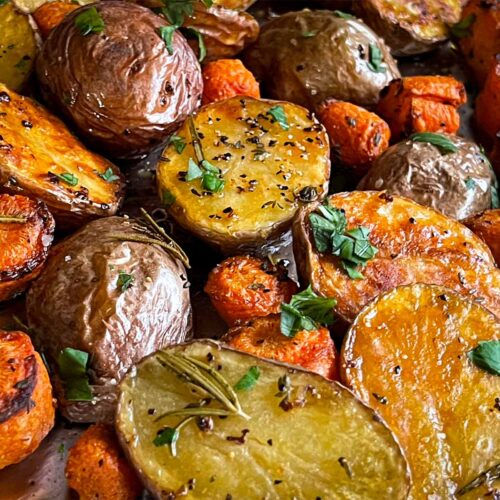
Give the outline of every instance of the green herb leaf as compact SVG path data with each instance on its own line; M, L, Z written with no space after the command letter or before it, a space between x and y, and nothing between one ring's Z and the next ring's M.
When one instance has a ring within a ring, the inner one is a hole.
M480 341L477 347L467 353L468 357L475 365L492 374L500 376L500 340L492 340L490 341Z
M429 143L435 146L444 154L449 153L453 153L458 152L457 146L446 136L442 134L429 132L422 132L410 135L410 140L417 142Z
M204 6L208 8L212 7L213 3L213 0L201 0Z
M194 8L195 0L164 0L165 5L161 10L161 11L172 25L179 27L184 23L186 17L192 16L194 12Z
M179 27L175 25L170 26L166 26L158 28L158 32L160 36L165 43L168 52L171 56L174 52L173 45L173 37L175 32Z
M66 183L71 186L76 186L78 183L78 179L74 174L70 173L64 173L62 174L55 174L57 178L58 178Z
M158 447L163 446L167 444L171 446L172 451L172 455L175 456L176 454L176 444L179 438L180 434L179 430L171 427L167 427L160 431L153 441L153 444Z
M317 32L315 31L304 31L306 32L302 32L301 36L304 38L311 38L316 36L317 34Z
M470 177L467 177L464 182L468 190L474 189L476 185L476 183L474 179Z
M6 4L9 0L0 0L0 6L2 6Z
M320 252L326 252L331 246L332 235L337 233L342 235L347 225L346 218L342 212L336 208L325 205L320 205L316 212L311 213L309 217L312 230L317 250Z
M386 67L382 65L383 63L383 58L382 53L379 47L374 44L369 44L369 57L368 66L371 71L378 73L382 73L386 72Z
M90 7L76 17L74 21L75 25L78 29L83 37L93 33L97 34L103 32L105 25L104 21L95 7Z
M302 330L313 330L318 328L318 324L328 325L333 323L333 309L336 304L336 300L332 298L327 298L321 297L315 294L310 285L307 289L293 296L289 304L281 304L281 321L280 325L281 333L288 337L292 337Z
M187 27L179 28L183 34L188 38L193 38L197 40L198 44L199 53L198 58L199 62L202 62L205 58L207 53L206 48L204 41L203 36L199 31L193 28Z
M182 154L186 146L186 144L185 140L181 137L177 135L173 134L174 135L171 135L168 141L168 145L172 144L178 154Z
M65 450L65 445L64 443L60 443L57 450L59 452L57 453L64 454Z
M256 384L260 376L260 369L256 366L252 366L247 372L234 386L235 390L240 391L248 391L252 389Z
M471 35L471 31L470 29L476 20L476 16L473 12L463 19L451 26L450 29L452 35L457 38L463 38Z
M167 207L173 204L176 200L175 196L167 189L164 189L162 195L162 201L163 205Z
M210 192L217 193L223 190L225 186L225 181L220 178L220 174L215 174L211 172L205 172L202 177L202 187L206 190Z
M334 10L333 12L336 17L342 18L347 20L351 19L355 19L356 18L352 15L339 10Z
M115 175L113 170L110 166L104 173L99 173L98 175L105 181L110 183L120 179L119 175Z
M122 293L124 292L132 286L135 280L134 276L130 274L128 274L123 271L119 271L119 273L117 281L117 288L120 289Z
M21 70L21 71L25 71L28 69L30 61L31 61L31 57L27 55L24 55L14 66L14 67Z
M57 359L59 376L64 385L65 399L69 401L92 401L92 393L86 369L88 361L89 353L71 348L65 348L60 353Z
M192 158L190 158L188 162L188 170L185 179L189 182L196 179L200 178L203 176L203 172L200 168Z
M281 105L278 105L273 107L267 111L267 114L271 115L274 120L280 124L281 128L285 130L289 130L289 126L286 115L284 109Z

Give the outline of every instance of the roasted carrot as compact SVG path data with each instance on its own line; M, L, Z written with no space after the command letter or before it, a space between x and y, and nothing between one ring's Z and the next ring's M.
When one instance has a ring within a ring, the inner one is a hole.
M476 100L475 107L475 121L478 128L484 135L486 140L491 143L495 141L497 133L500 132L500 60L497 64L492 65L484 86Z
M266 260L250 256L235 256L227 259L218 265L210 272L205 290L216 310L230 327L238 322L279 312L282 302L288 302L297 290L297 285L287 277L286 269L280 265L274 265Z
M321 327L315 330L309 331L304 330L297 333L293 338L284 336L280 330L280 315L271 315L264 318L256 318L243 325L232 328L222 339L225 343L234 348L260 357L301 366L306 369L320 374L329 379L337 379L337 353L329 332L327 328Z
M207 63L203 68L203 76L204 86L202 104L206 104L218 101L239 95L244 95L257 98L260 98L260 92L259 85L252 73L246 68L240 60L236 59L220 59Z
M40 31L42 38L46 39L54 28L60 24L67 14L80 7L79 3L72 3L61 1L54 1L42 4L33 14L36 23Z
M457 108L466 102L466 94L464 85L453 77L443 76L413 76L395 80L381 92L381 98L377 107L378 114L387 121L391 130L393 140L397 140L417 132L441 132L455 134L460 126L460 119Z
M55 411L55 405L52 396L52 387L44 364L41 358L34 348L28 335L17 331L6 332L0 330L0 469L12 464L19 462L36 450L43 439L54 425Z
M66 467L66 476L69 487L77 492L80 500L135 500L140 494L143 488L135 472L124 456L122 449L116 437L113 427L103 424L95 424L88 428L79 438L69 452Z
M488 245L498 266L500 266L500 209L495 209L493 210L487 210L480 214L474 216L463 221L462 222L468 227Z
M333 100L329 100L318 108L318 118L325 127L329 135L333 155L344 165L358 169L361 173L365 172L371 162L387 149L391 135L389 127L385 121L375 114L361 107L348 102Z

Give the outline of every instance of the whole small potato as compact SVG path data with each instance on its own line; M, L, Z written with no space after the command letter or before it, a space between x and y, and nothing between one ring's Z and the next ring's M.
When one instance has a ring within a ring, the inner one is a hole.
M429 142L418 142L410 139L393 145L377 158L368 172L358 185L358 190L386 190L393 194L409 198L425 206L431 207L454 219L462 219L478 213L491 207L491 191L493 176L489 163L476 144L456 136L443 134L428 134L447 138L457 148L457 152L445 152Z
M245 64L263 84L270 97L290 101L313 109L326 99L331 97L364 106L371 106L377 103L380 90L400 75L397 65L385 43L369 28L361 21L347 14L322 10L314 11L305 10L298 12L290 12L273 19L263 26L258 41L246 51L244 60Z
M147 152L175 129L200 104L202 88L201 69L194 53L180 33L174 32L170 50L161 36L160 29L167 26L167 22L144 7L125 2L112 0L83 7L69 14L51 33L44 45L37 62L37 73L42 93L47 102L70 120L77 131L93 146L116 158L139 156ZM102 31L86 33L79 28L82 15L87 15L92 8L103 21Z

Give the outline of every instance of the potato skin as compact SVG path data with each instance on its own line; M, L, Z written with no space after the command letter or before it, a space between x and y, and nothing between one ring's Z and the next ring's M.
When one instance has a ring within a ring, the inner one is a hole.
M213 305L219 314L229 326L233 326L238 322L279 312L283 302L289 302L293 294L297 292L297 285L287 277L286 269L274 266L269 261L247 255L231 257L219 264L210 272L204 291L208 294Z
M0 216L26 217L26 223L4 223L0 220L0 301L9 300L26 288L29 282L38 276L47 257L54 236L55 222L43 201L34 201L24 196L16 195L0 194Z
M51 33L44 45L37 62L37 74L43 96L50 106L65 115L83 138L112 157L118 158L140 156L167 137L200 103L202 88L201 71L195 55L183 37L177 31L173 38L173 55L169 54L165 43L157 32L159 28L167 25L166 21L152 13L149 9L126 2L112 0L81 8L67 16ZM93 34L82 36L75 24L75 18L92 6L97 9L105 23L104 36Z
M323 296L334 297L337 301L336 312L346 323L351 323L364 306L380 294L398 286L418 282L446 286L480 303L495 314L500 316L500 273L487 246L465 226L429 208L419 205L413 201L384 192L366 191L355 191L350 193L335 194L327 199L330 205L345 211L349 229L363 226L370 230L369 240L379 251L362 271L366 279L354 280L349 278L336 257L317 252L310 229L309 214L317 207L316 203L303 208L296 217L293 228L294 240L294 253L300 274L304 283L310 283L315 292Z
M117 217L93 221L54 248L40 277L34 282L27 296L27 322L36 333L36 340L43 346L50 362L54 363L62 349L69 347L91 353L89 368L90 383L94 398L94 402L73 402L65 400L62 384L58 376L54 378L57 395L64 415L74 422L112 421L115 408L117 383L131 366L148 354L168 344L185 340L191 336L191 309L185 267L160 248L142 243L118 241L108 236L113 233L138 235L128 220ZM120 270L135 277L132 286L124 291L119 290L117 282Z
M259 357L300 366L305 369L319 374L330 380L338 379L337 355L333 341L327 328L321 327L316 330L298 332L293 338L284 336L280 330L280 315L271 315L266 317L257 318L242 325L230 329L221 341L233 348Z
M491 169L480 149L476 144L456 136L446 136L458 149L458 152L442 154L437 147L431 144L409 140L395 144L385 151L373 164L371 168L358 185L358 190L386 190L392 194L407 197L418 203L435 209L452 218L459 220L481 212L491 207L491 187L494 180Z
M50 1L43 4L33 13L33 17L40 31L42 38L46 39L52 30L59 25L67 14L79 8L79 4L69 3L65 1Z
M481 306L444 287L417 284L398 288L378 297L360 313L344 341L341 358L342 381L364 402L369 405L385 420L396 435L407 457L412 474L413 486L409 497L417 499L461 497L456 492L498 461L500 450L500 420L497 406L500 389L500 379L475 366L466 355L481 342L500 338L500 320ZM476 489L469 498L483 498ZM488 446L477 445L488 442Z
M497 264L500 268L500 209L495 209L491 210L487 210L480 214L478 214L461 222L470 229L488 245Z
M54 425L55 407L52 395L52 388L46 368L40 356L34 349L29 336L24 333L16 331L7 332L0 330L0 469L12 464L19 462L35 451Z
M0 181L1 191L16 194L23 194L43 200L56 220L59 228L74 228L91 219L101 216L108 216L116 213L123 199L125 181L118 168L102 157L87 150L69 131L63 123L52 115L43 107L31 99L19 95L0 84ZM77 183L74 187L56 176L63 174L70 174L76 177ZM110 171L113 177L113 181L107 181L101 176Z
M345 20L328 11L305 11L291 12L275 18L262 27L258 41L245 52L244 57L245 64L263 84L269 97L290 101L312 109L329 97L347 101L363 106L373 106L378 100L379 91L392 80L401 77L397 65L383 41L369 28L359 20ZM386 70L382 72L373 72L368 65L369 44L377 46L381 51ZM303 33L314 33L314 36L303 37Z
M383 37L395 56L404 56L418 54L430 51L439 44L447 40L449 33L448 25L454 24L459 20L461 9L461 0L425 0L417 2L408 2L397 0L363 0L353 4L354 10L373 30Z

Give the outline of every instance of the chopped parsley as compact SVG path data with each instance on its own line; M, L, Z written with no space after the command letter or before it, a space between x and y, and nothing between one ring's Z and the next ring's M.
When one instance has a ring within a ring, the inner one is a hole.
M170 26L165 26L158 28L158 32L160 36L165 43L169 54L171 55L174 53L173 46L173 37L175 32L179 27L175 25Z
M369 44L369 55L368 66L371 71L378 73L382 73L386 72L386 69L383 65L383 58L382 53L379 47L374 44Z
M347 20L354 19L356 18L352 15L339 10L334 10L333 12L335 16Z
M471 35L471 29L470 29L476 20L476 16L473 12L463 19L456 23L451 26L450 29L452 35L457 38L464 38Z
M474 179L470 177L467 177L464 181L465 184L468 190L474 189L476 185L476 183Z
M82 36L86 36L93 33L97 34L101 33L104 29L105 25L104 21L95 7L90 7L81 13L75 18L74 22L79 31Z
M120 179L120 177L114 173L113 169L110 167L103 173L99 173L98 175L104 180L109 183L113 182Z
M174 135L171 135L168 141L168 145L172 144L178 154L182 154L186 146L186 144L185 140L181 137L177 135L173 134Z
M57 178L61 180L71 186L76 186L78 183L78 179L74 174L70 173L64 173L60 174L55 174Z
M164 189L162 195L162 201L163 205L167 207L171 205L175 202L176 198L175 197L168 189Z
M89 357L88 353L83 351L71 348L65 348L60 353L57 359L58 371L64 387L65 399L69 401L92 401L92 393L87 372L87 365Z
M252 389L256 384L260 376L260 369L256 366L252 366L242 378L235 384L234 389L238 391L248 391Z
M491 374L500 376L500 340L491 340L489 341L480 341L477 347L467 353L468 357L475 365Z
M119 271L117 282L117 288L123 293L133 285L135 280L134 276L131 274L126 273L123 271Z
M281 105L278 105L271 108L267 111L267 114L271 115L273 119L277 122L278 122L282 129L287 130L290 128L284 109Z

